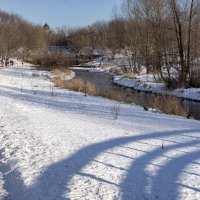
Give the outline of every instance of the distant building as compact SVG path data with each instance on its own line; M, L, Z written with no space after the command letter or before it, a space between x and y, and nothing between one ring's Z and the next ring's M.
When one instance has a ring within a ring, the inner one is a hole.
M43 25L44 30L48 31L46 32L50 31L50 27L46 22L44 26Z

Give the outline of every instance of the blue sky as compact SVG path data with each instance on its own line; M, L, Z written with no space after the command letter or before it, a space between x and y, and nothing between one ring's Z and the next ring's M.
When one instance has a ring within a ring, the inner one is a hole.
M21 15L24 18L37 24L43 24L47 22L52 28L65 25L68 25L72 27L88 25L96 21L111 19L113 7L117 6L120 7L122 0L0 0L0 9L7 12Z

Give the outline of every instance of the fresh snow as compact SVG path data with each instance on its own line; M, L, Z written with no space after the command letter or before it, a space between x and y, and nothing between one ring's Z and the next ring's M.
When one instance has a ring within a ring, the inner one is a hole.
M180 117L161 114L153 111L144 111L142 107L134 105L120 103L99 97L84 96L84 94L55 88L49 79L49 72L33 70L30 65L20 66L20 62L16 61L14 67L0 68L0 199L7 200L62 200L66 199L79 200L112 200L116 199L127 200L153 200L157 199L166 200L178 199L189 200L200 200L200 122ZM117 110L119 110L118 120L113 120Z

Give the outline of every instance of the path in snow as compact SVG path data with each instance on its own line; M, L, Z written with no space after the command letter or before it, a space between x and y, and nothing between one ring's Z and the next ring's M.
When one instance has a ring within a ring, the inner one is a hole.
M132 105L120 104L120 114L118 120L113 120L112 108L119 103L97 97L86 97L82 94L54 88L47 78L47 73L34 71L26 67L15 66L10 69L0 69L0 117L1 121L0 140L0 199L7 200L34 200L95 199L103 199L107 200L116 199L129 200L160 199L164 200L175 199L200 199L200 121L188 120L181 117L163 115L158 113L146 112L140 107Z

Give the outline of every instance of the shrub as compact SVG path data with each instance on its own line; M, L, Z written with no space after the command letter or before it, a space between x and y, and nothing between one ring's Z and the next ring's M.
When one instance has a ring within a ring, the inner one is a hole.
M120 104L114 104L112 108L111 106L111 112L114 120L117 120L119 116L120 110Z

